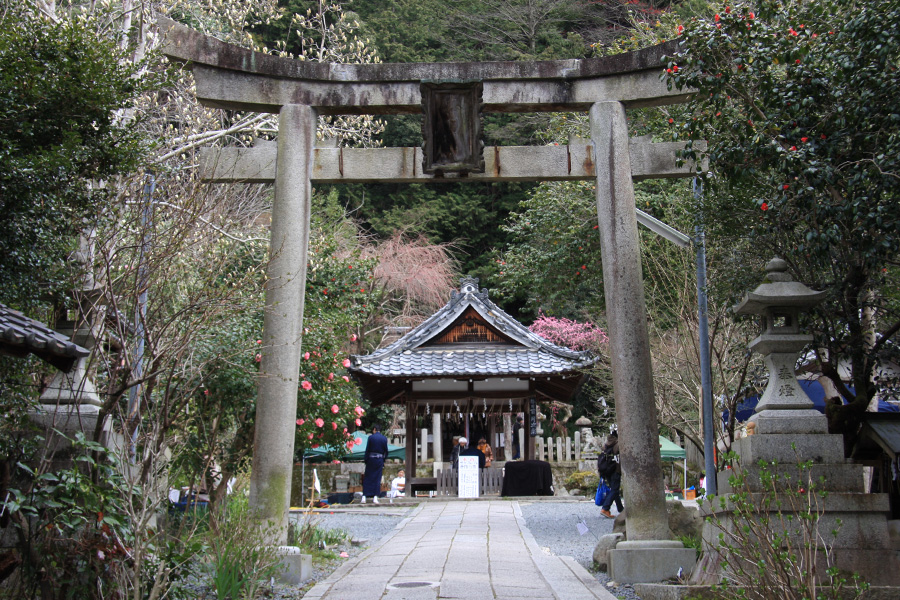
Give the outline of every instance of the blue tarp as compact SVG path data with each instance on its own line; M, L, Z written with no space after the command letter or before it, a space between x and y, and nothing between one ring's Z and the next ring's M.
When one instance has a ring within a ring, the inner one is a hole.
M825 391L821 384L816 380L799 380L800 385L804 390L812 401L815 409L824 414L825 410ZM758 396L754 395L739 403L736 408L736 421L743 422L747 420L753 415L759 400ZM900 408L879 399L878 412L900 412ZM722 415L723 425L727 425L729 414L727 410Z

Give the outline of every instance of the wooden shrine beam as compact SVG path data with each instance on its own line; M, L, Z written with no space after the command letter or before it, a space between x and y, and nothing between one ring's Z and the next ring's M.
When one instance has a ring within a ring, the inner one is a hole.
M559 146L528 146L488 147L484 149L485 173L471 173L464 179L471 181L539 181L594 180L596 176L592 146L586 142ZM422 148L316 148L311 176L313 183L332 183L395 182L400 183L458 181L458 177L442 179L422 172ZM201 153L201 179L212 183L237 182L254 183L270 183L274 181L276 149L274 144L266 143L253 148L220 148L204 149ZM677 165L676 152L684 147L683 142L649 143L632 140L630 147L633 180L657 178L682 178L695 175L691 164Z

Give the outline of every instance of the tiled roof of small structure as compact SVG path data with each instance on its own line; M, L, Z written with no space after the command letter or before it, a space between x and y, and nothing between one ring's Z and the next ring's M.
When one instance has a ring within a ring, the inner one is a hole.
M7 306L0 304L0 353L16 356L23 356L32 353L64 371L68 371L77 359L88 355L89 351L73 342L67 337Z
M392 344L369 355L356 355L351 357L352 365L350 370L362 375L385 377L439 377L480 375L484 376L515 375L528 376L562 374L592 364L597 359L589 352L581 352L558 346L535 334L498 307L488 297L487 289L478 290L478 279L463 277L459 291L454 290L448 303L421 324ZM488 323L513 341L508 344L477 344L425 345L443 332L470 307Z

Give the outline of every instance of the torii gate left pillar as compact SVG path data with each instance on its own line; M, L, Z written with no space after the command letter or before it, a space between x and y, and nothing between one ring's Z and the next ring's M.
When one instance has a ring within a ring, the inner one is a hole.
M317 113L308 105L283 105L279 113L279 131L269 259L267 271L262 357L260 367L250 494L250 503L264 519L275 526L279 544L285 544L290 503L302 333L311 209L311 182L310 175L317 123Z

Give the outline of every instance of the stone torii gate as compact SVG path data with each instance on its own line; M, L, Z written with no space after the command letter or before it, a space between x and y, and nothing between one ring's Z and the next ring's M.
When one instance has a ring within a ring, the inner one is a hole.
M647 572L644 582L668 578L694 551L671 539L665 505L642 275L633 180L652 178L693 176L689 166L676 166L676 144L629 140L625 109L680 103L689 95L668 89L661 77L661 56L674 53L674 43L607 58L533 62L378 64L334 64L302 62L259 53L218 41L162 18L159 24L166 38L164 53L171 59L191 65L199 100L208 107L278 113L279 131L277 143L249 149L220 149L205 156L204 177L209 181L275 182L269 263L250 500L264 518L286 530L292 468L312 183L368 182L595 180L614 387L624 476L629 493L626 545L616 546L644 565L659 564L660 574ZM565 146L481 148L480 112L589 112L591 139ZM315 147L317 116L348 114L421 114L425 111L423 148L344 149Z

